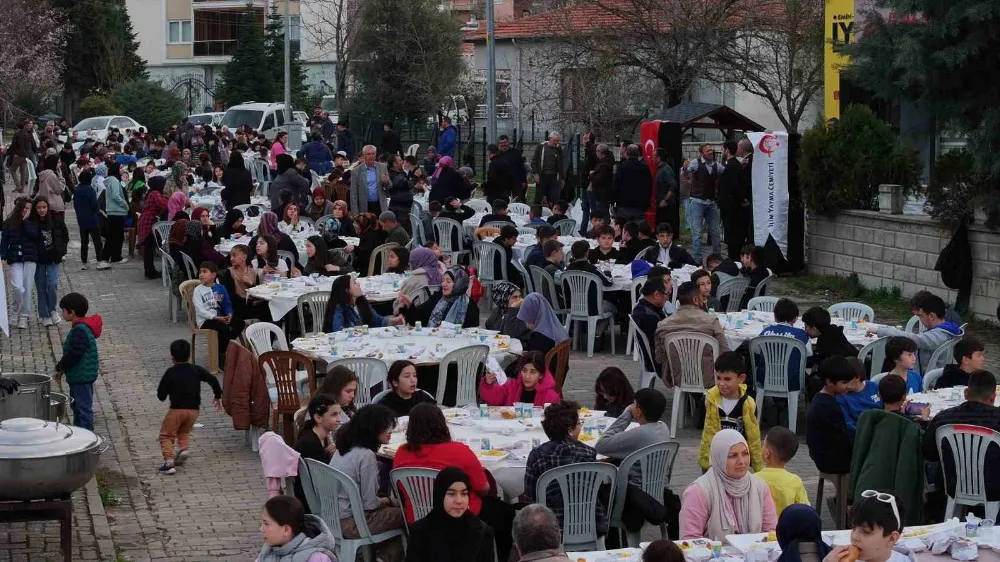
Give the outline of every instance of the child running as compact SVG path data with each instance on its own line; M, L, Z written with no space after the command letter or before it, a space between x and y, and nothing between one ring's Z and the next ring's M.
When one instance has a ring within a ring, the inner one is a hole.
M214 395L212 402L217 408L221 408L222 389L216 378L201 367L190 363L191 347L187 341L179 339L171 342L170 349L173 365L166 370L158 386L157 396L160 401L170 398L170 407L162 422L159 435L159 441L164 463L159 469L160 474L167 475L176 473L175 465L183 465L188 458L191 431L198 418L201 400L201 382L211 385ZM175 441L178 447L176 456L174 452Z

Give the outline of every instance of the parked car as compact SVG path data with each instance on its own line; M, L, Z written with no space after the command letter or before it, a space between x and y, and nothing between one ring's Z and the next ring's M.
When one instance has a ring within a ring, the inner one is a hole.
M198 125L199 124L208 124L214 127L220 124L226 112L208 112L210 113L193 114L188 116L188 122Z
M252 102L233 106L226 111L220 125L226 126L232 131L242 125L247 125L264 134L267 139L273 140L279 132L288 130L285 120L283 103L257 103ZM305 141L305 135L303 131L303 141ZM293 119L300 120L294 116L293 111Z
M89 138L93 138L102 142L106 141L111 128L115 128L123 132L127 129L136 130L142 127L138 122L131 118L126 116L97 116L83 119L70 129L70 134L76 132L80 142Z

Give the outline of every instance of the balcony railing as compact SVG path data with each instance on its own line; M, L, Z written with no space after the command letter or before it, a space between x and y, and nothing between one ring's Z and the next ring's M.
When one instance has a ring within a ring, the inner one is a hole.
M193 46L194 56L231 56L236 49L237 45L237 40L215 40L201 41L195 40Z
M512 103L501 103L496 106L497 119L508 119L512 117L513 108ZM487 116L487 104L477 104L475 111L475 119L485 119Z

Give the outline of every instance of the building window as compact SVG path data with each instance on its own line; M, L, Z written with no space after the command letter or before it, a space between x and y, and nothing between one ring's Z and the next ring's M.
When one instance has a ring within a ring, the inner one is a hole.
M168 42L172 44L179 43L191 43L193 39L192 34L192 22L189 20L183 20L181 21L172 21L168 22Z

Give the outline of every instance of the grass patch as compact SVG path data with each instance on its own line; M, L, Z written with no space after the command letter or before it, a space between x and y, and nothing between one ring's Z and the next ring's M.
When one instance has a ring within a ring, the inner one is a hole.
M861 302L879 310L884 310L895 316L902 317L908 317L910 313L907 300L902 299L901 290L898 286L887 288L870 289L863 286L856 274L844 276L806 275L782 279L798 292L827 296L832 300Z
M123 553L120 547L115 546L115 554L113 558L107 557L114 562L134 562L134 558Z
M106 469L101 468L96 471L95 476L99 491L101 502L104 507L111 507L121 504L121 498L111 488L109 481L109 477Z

